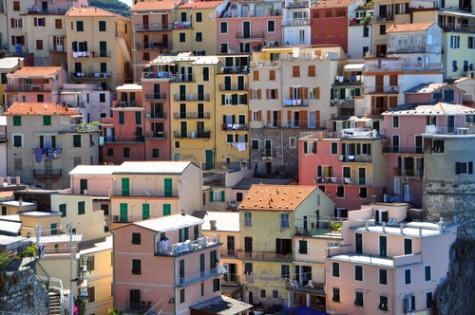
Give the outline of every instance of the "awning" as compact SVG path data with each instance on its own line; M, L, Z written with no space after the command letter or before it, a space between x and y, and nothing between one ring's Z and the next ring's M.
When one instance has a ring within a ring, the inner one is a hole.
M439 14L449 15L453 16L462 17L475 18L475 14L472 14L468 12L458 11L453 11L442 9L440 9L440 13Z
M364 63L360 64L348 64L344 66L344 71L349 71L347 72L354 71L363 71L364 67Z
M221 295L221 296L214 298L194 306L190 306L191 314L192 315L198 311L200 314L205 313L212 314L227 315L231 315L238 314L247 310L251 309L253 306L244 302L236 300L226 296Z

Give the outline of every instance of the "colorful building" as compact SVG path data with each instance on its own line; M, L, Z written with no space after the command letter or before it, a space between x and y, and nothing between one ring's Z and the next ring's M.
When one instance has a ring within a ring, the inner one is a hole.
M283 2L282 13L282 35L283 41L282 46L310 45L312 41L311 17L310 8L312 1L306 0L287 0ZM279 46L278 44L273 46Z
M2 108L4 109L7 104L5 94L6 86L8 82L7 75L7 74L12 73L16 71L22 66L23 66L23 58L9 57L5 58L1 58L0 61L0 73L1 77L0 84L0 98L1 96L0 103Z

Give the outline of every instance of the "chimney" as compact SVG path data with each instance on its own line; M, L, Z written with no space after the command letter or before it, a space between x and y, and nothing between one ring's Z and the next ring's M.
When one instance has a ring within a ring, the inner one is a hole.
M21 198L20 196L18 203L19 201L19 205L22 206L23 202L22 196Z
M210 220L210 229L212 230L216 230L217 228L216 226L217 220Z
M400 231L401 235L404 235L404 230L403 232L404 228L404 224L402 223L400 223Z

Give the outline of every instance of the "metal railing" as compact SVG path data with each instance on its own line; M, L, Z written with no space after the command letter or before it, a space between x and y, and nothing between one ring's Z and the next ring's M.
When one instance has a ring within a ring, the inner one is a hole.
M160 23L158 24L136 24L134 25L135 31L139 32L142 31L165 31L172 30L173 28L173 24L169 23L170 24L164 24Z
M414 154L423 154L423 147L421 146L395 146L390 145L383 147L383 152L386 153L395 153Z
M368 177L363 178L351 177L341 177L337 176L333 177L321 176L317 176L314 180L315 185L316 184L326 184L324 183L331 184L343 185L354 186L368 186L370 182L371 184L372 182L372 178Z
M304 107L308 106L309 102L309 100L307 99L284 99L284 105L285 107L300 106L304 106Z
M177 101L209 101L210 99L210 98L209 94L178 94L174 95L174 100Z
M156 131L152 132L147 132L145 135L146 138L161 139L167 139L167 133L164 131Z
M91 57L94 58L110 58L111 56L111 51L91 51Z
M210 278L217 277L224 273L225 269L222 266L218 265L217 267L208 269L203 272L201 272L195 273L184 277L180 277L179 276L177 285L178 287L182 287L189 286L196 283L201 282Z
M145 99L148 100L159 100L163 101L167 99L167 94L165 93L146 93L145 95Z
M248 130L248 124L239 124L233 123L235 124L223 124L222 126L222 130Z
M161 78L166 79L170 79L171 77L170 73L165 71L153 72L154 71L150 71L146 72L143 72L142 78L144 79Z
M210 112L175 112L174 114L174 118L177 119L209 119L210 117Z
M169 42L136 42L135 44L135 48L139 50L157 50L167 48L169 48Z
M310 19L306 19L304 18L302 19L286 19L282 21L282 26L298 26L309 25L310 23Z
M283 254L275 252L261 251L254 251L238 250L238 258L242 259L263 260L286 260L284 261L292 260L292 253L290 252L286 254Z
M190 132L174 131L174 137L177 138L199 139L209 139L211 136L211 131L204 131L196 132L194 131Z
M117 101L114 107L123 107L121 108L130 107L142 107L142 105L140 101Z
M222 91L247 91L248 87L247 84L220 84L219 86L219 90Z
M150 113L146 113L146 119L151 120L163 120L168 118L167 113L158 113L148 112Z
M193 241L189 240L182 242L169 245L167 241L161 241L156 243L155 251L155 255L173 256L191 252L197 251L202 249L211 247L216 246L220 244L220 239L219 234L215 234L197 239Z
M264 32L237 32L236 35L236 39L264 39L265 37Z
M62 169L34 169L33 172L33 176L37 178L54 178L61 177L62 175Z
M365 86L364 89L364 93L398 93L400 89L401 88L397 85L384 85L379 86Z
M40 84L7 84L6 88L8 92L9 91L15 91L34 92L44 92L51 91L52 89L50 85Z

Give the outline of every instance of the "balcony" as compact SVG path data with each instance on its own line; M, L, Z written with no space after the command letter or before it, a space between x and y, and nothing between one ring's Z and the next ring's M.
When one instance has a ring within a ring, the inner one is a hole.
M111 77L111 72L87 72L89 73L81 72L72 72L71 75L73 79L84 79L82 78L89 79L97 79L102 80L106 78L107 79Z
M149 101L165 101L167 98L167 94L165 93L149 93L145 94L145 99Z
M423 154L423 147L421 146L410 146L406 147L398 146L394 146L388 145L390 146L385 146L383 149L383 153L392 153L411 154Z
M233 249L231 249L221 248L221 257L227 257L236 258L238 257L238 253L237 250Z
M368 177L361 178L351 177L330 177L326 176L322 177L321 176L317 176L314 180L315 185L316 184L333 184L337 185L356 186L368 186L371 182L372 184L372 178Z
M44 155L50 160L58 158L62 155L62 148L58 147L54 148L36 148L32 149L32 154L36 156L37 152L37 150L41 150L41 153Z
M157 24L135 24L134 27L136 32L151 31L168 31L173 29L173 28L172 24L164 24L161 23Z
M422 177L422 170L406 169L395 168L393 170L393 175L396 176L410 177L414 178L419 179Z
M158 72L154 72L148 71L150 72L143 72L142 79L153 79L157 78L164 79L170 79L171 76L169 72L162 71Z
M176 112L175 114L174 112L174 118L177 119L210 119L210 112L182 112L180 113Z
M7 84L6 90L8 91L17 92L49 92L52 90L50 85L40 84Z
M147 132L145 135L145 136L147 139L151 139L166 140L167 138L167 133L163 131L156 131L152 132Z
M62 124L61 123L59 132L65 133L64 132L82 133L99 132L99 125L96 121L91 123L85 124L81 123L77 124L72 123L70 124Z
M142 142L144 141L144 136L140 135L135 135L137 136L117 136L111 137L113 136L108 136L104 137L104 142L107 143L114 143L123 142L127 143Z
M166 120L167 118L167 113L161 113L147 112L146 115L146 119L149 120Z
M135 48L138 50L154 50L167 49L168 47L168 42L136 42L135 44Z
M7 142L7 136L5 132L0 132L0 143Z
M428 125L425 129L425 134L426 136L431 135L454 135L458 136L471 135L475 134L475 127L471 125L467 125L467 127L437 127L433 125Z
M111 58L111 51L91 51L90 54L92 58Z
M247 84L220 84L219 86L219 90L222 91L247 91L248 89L248 88Z
M302 19L286 19L282 21L282 26L299 26L310 25L310 19L305 19L306 18Z
M296 221L295 231L295 235L300 236L322 237L327 238L331 238L339 240L342 240L342 234L341 229L343 221L339 219L331 218L327 220L316 220L316 216L314 222L306 221L301 219Z
M264 32L256 32L252 33L248 32L237 32L236 35L236 39L250 39L263 40L265 37Z
M210 99L209 94L177 94L175 95L174 96L174 100L177 101L210 101Z
M307 283L299 283L298 281L289 279L286 283L286 288L288 291L304 293L323 295L325 295L325 291L324 288L325 284L323 283L318 282L314 282L311 280L307 281Z
M195 82L196 80L195 75L191 73L187 73L189 74L173 74L171 77L171 82Z
M192 285L206 280L212 278L218 277L225 273L225 269L219 265L217 267L206 270L204 272L200 272L183 277L179 277L178 280L177 287L184 287Z
M251 260L268 260L273 261L277 260L282 261L291 261L292 259L292 253L283 254L281 253L276 252L258 251L252 251L238 250L238 258L240 259Z
M192 241L190 240L169 245L167 241L160 241L156 243L155 250L155 256L177 256L194 252L207 248L209 248L221 245L220 241L219 234L215 234L204 237Z
M363 162L367 163L368 162L372 162L372 156L370 155L366 155L362 154L364 155L341 155L339 156L339 160L342 162Z
M194 132L196 131L188 132L178 131L174 131L174 137L178 139L180 138L183 139L210 139L211 135L211 131L206 131Z
M186 21L182 22L176 21L178 22L174 22L173 27L173 29L177 30L178 29L192 29L192 23Z
M353 263L369 265L381 265L394 268L412 265L421 264L422 262L422 257L421 253L415 253L407 255L392 256L386 257L381 256L367 253L363 253L345 252L345 249L349 246L338 246L327 248L327 257L330 258Z
M376 94L381 93L399 93L400 87L397 85L392 85L394 86L389 85L386 85L382 86L365 86L364 89L364 93L367 94L372 93Z
M88 298L88 280L84 279L78 279L77 285L78 287L78 299L83 300L87 300Z
M114 107L117 108L124 108L133 107L137 107L141 108L142 106L141 102L137 101L117 101Z
M56 179L61 177L62 175L62 169L34 169L33 172L33 176L37 179Z
M35 8L35 7L27 9L28 14L32 14L51 15L65 15L68 10L69 10L70 6L69 6L62 8L47 9L39 8L41 7Z
M284 106L287 107L307 107L309 102L308 99L284 99Z
M248 124L224 124L222 125L222 129L223 131L238 130L248 130Z
M89 51L73 51L72 54L73 58L88 58L89 56Z

